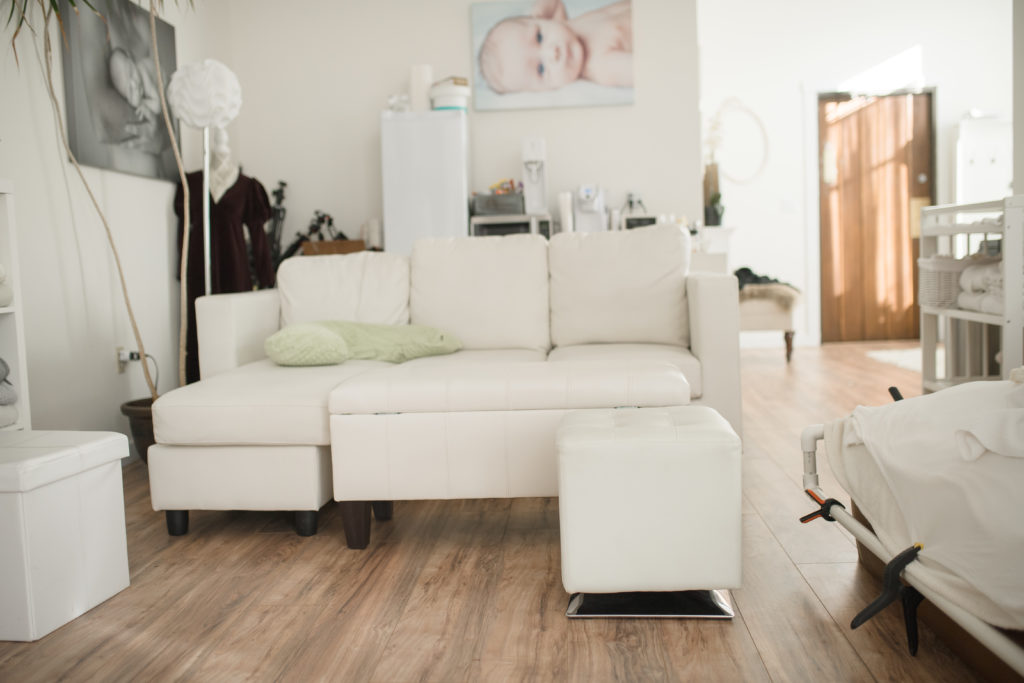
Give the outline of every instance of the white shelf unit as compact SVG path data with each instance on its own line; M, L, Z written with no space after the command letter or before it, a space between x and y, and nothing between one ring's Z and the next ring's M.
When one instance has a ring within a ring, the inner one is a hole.
M15 225L14 188L11 182L0 178L0 263L7 272L7 283L13 288L13 300L9 306L0 307L0 355L10 367L8 378L17 394L18 418L16 422L0 429L0 431L30 429L31 423L23 317Z
M921 307L922 378L924 391L930 392L967 381L1006 379L1010 370L1024 364L1024 229L1024 196L1019 195L992 202L925 207L922 211L920 257L926 258L941 254L953 255L954 239L959 235L983 235L986 239L1000 237L1004 284L1004 304L1002 313L993 314L955 308ZM945 324L945 359L943 376L938 376L937 350L940 324ZM1001 363L994 363L995 350L1002 352ZM997 217L1001 219L997 224L991 220Z

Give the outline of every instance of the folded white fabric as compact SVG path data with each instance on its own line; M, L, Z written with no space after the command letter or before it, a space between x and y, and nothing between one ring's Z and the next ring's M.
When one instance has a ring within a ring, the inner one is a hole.
M960 309L976 311L993 314L1002 314L1004 307L1004 296L1002 288L995 288L985 292L971 292L963 291L958 294L957 300L957 304Z
M968 265L961 273L959 283L962 290L966 292L984 292L997 287L1002 289L1003 281L1002 261Z
M949 598L978 614L978 604L960 602L958 586L969 585L998 609L980 610L980 616L999 626L1024 629L1024 575L1018 569L1024 565L1024 527L1020 523L1019 495L1024 485L1024 384L1007 381L968 382L939 392L878 407L857 407L843 432L843 445L863 443L879 470L906 524L905 534L897 534L903 540L924 544L920 559L950 590ZM895 553L903 548L888 548Z

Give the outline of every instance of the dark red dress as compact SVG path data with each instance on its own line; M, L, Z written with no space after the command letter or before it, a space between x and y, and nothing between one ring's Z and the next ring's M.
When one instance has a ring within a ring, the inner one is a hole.
M224 193L219 202L210 203L211 245L211 293L226 293L273 287L274 275L269 246L264 226L271 215L271 205L263 185L256 179L240 174L238 180ZM186 346L186 379L189 384L199 379L198 348L194 305L195 299L205 293L202 192L202 171L187 173L190 195L190 238L187 279L188 317L188 330ZM175 212L178 217L178 252L180 257L182 240L183 189L179 181L174 203ZM250 263L243 226L248 232L252 255L252 265Z

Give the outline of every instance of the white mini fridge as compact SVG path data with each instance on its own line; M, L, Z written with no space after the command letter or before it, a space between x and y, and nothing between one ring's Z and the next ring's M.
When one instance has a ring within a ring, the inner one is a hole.
M466 112L461 110L438 110L414 113L385 111L381 116L382 189L383 207L383 247L386 252L409 255L415 240L425 237L443 237L466 236L468 232L468 143Z

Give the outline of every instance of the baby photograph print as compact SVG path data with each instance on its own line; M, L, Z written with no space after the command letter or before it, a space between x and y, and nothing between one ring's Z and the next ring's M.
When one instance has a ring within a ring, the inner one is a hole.
M148 11L128 0L91 0L96 12L86 8L63 12L66 40L62 40L68 138L71 149L80 164L156 178L177 179L178 174L160 103L155 59L153 53ZM156 28L161 73L165 87L176 67L174 28L158 18Z
M492 110L632 104L634 89L632 10L630 0L519 0L504 2L475 3L471 7L471 32L474 68L473 89L475 110Z

